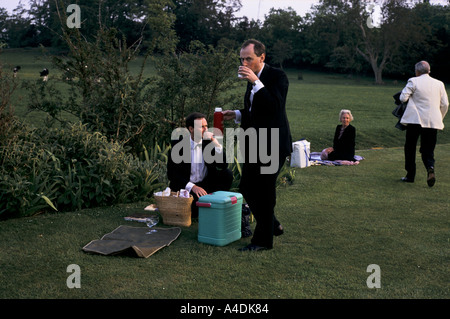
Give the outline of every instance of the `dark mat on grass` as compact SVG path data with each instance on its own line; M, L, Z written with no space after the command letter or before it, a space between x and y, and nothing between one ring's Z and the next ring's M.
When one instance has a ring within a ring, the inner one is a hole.
M95 253L103 255L112 255L132 251L139 257L147 258L159 250L171 244L173 241L177 239L181 232L181 229L177 227L167 228L152 227L158 231L147 235L149 228L147 227L134 227L121 225L110 233L106 234L99 240L93 240L83 247L83 251L91 253Z

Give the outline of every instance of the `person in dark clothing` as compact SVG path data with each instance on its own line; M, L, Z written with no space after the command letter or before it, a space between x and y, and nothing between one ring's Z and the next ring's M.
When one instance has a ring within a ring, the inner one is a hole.
M415 77L410 78L401 92L399 99L402 102L408 104L399 124L406 126L406 135L404 148L406 176L401 179L404 182L413 183L416 175L416 150L418 141L420 136L420 151L423 164L427 171L427 183L429 187L433 187L436 181L435 170L435 161L434 152L437 141L437 132L444 129L444 119L448 111L449 102L444 83L430 76L430 66L428 62L424 61L420 61L415 66Z
M331 160L329 161L341 160L356 161L354 157L355 155L355 147L356 131L355 127L350 124L353 119L353 117L350 110L342 109L340 113L339 117L342 124L337 125L334 136L333 143L333 147L330 147L322 151L321 158L323 160Z
M266 52L264 44L257 40L251 39L244 42L240 51L241 65L238 72L240 79L248 82L244 98L244 107L239 110L224 110L224 120L234 120L240 124L241 129L247 132L255 132L258 142L253 144L251 148L244 150L246 158L243 164L242 173L239 188L256 220L256 227L250 244L239 249L243 251L259 251L273 248L273 236L281 236L285 231L275 215L276 197L276 182L280 171L292 151L292 140L286 110L286 101L289 84L287 76L283 70L271 66L265 63ZM263 153L261 145L266 144L266 150L270 150L271 157L276 164L274 169L267 170L267 164L258 156L255 162L250 161L251 154L261 155ZM272 137L278 134L275 138L272 146Z
M185 188L194 198L191 207L192 218L198 218L198 209L196 203L200 197L219 190L228 191L230 188L233 180L233 176L226 162L225 153L222 146L208 130L208 126L205 115L197 112L195 112L187 116L186 120L187 136L180 137L171 141L172 149L169 153L167 168L169 182L169 186L174 192Z

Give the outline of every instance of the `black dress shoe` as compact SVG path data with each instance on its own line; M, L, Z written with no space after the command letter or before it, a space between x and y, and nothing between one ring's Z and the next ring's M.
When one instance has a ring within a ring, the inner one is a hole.
M428 175L427 173L427 183L429 187L435 186L434 185L436 180L434 170L433 168L429 168L427 171Z
M415 181L406 177L402 177L404 178L401 178L401 181L405 182L412 183Z
M280 225L274 229L273 235L275 236L279 236L283 234L284 232L284 227L283 229L282 225Z
M268 250L269 248L263 246L259 246L254 244L250 244L245 247L239 249L239 251L257 251Z

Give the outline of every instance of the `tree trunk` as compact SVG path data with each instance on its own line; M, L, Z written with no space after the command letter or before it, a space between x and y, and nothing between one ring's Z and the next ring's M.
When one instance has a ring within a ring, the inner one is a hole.
M372 69L374 73L375 79L375 83L378 84L383 84L382 75L382 67L377 65L376 61L371 61Z
M374 73L375 79L375 84L383 84L382 77L382 72L390 54L389 46L385 44L383 51L384 52L380 52L380 49L375 46L368 38L366 32L362 23L361 22L360 27L365 47L363 52L357 45L356 50L366 61L370 63L371 66ZM381 54L382 60L378 66L378 58Z

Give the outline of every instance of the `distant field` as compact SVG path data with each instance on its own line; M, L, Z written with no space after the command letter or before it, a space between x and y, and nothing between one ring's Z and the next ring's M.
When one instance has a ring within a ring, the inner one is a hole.
M338 115L340 110L344 108L351 110L355 119L352 124L357 128L357 149L368 149L378 147L393 147L402 146L404 142L404 133L395 128L396 119L391 113L395 105L392 96L403 88L405 84L391 80L380 86L373 84L373 79L369 77L349 77L345 75L320 73L307 71L302 71L303 80L298 80L298 70L286 70L290 83L287 104L287 109L292 135L294 140L305 138L311 142L312 151L319 151L331 144L335 126L339 124ZM13 66L18 65L22 67L19 76L19 80L39 80L39 72L45 67L50 68L50 81L59 76L53 69L48 57L44 55L40 49L30 49L16 50L7 50L0 57L4 62ZM16 107L16 114L31 124L40 125L43 114L27 113L27 92L21 88L17 91L15 99ZM438 143L450 143L450 132L448 129L438 133ZM149 65L147 75L153 75L153 68ZM140 61L136 61L131 66L137 70ZM450 116L446 116L445 123L448 128L450 122ZM236 105L238 109L242 105Z

